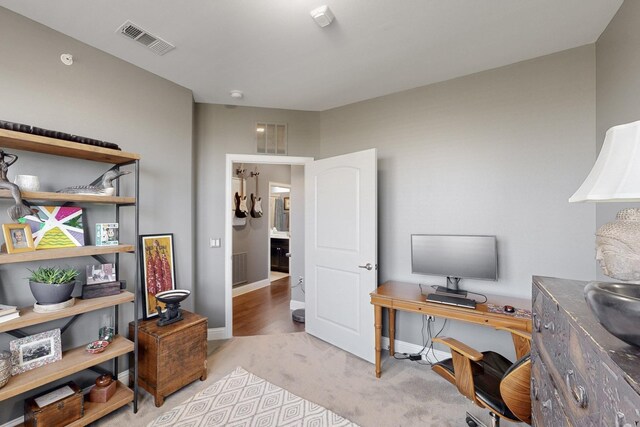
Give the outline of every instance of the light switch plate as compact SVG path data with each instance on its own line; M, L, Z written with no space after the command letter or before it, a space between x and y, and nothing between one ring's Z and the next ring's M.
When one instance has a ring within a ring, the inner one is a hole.
M210 247L213 248L220 248L221 246L221 239L219 238L210 238Z

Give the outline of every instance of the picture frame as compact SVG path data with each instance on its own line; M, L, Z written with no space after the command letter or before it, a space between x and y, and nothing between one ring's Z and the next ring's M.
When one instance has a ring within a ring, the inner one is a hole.
M16 375L60 360L62 359L61 333L60 328L56 329L13 340L9 342L12 366L11 371L12 375Z
M95 236L96 246L117 246L119 243L118 239L119 233L119 223L97 223L95 229L96 227L96 232Z
M289 211L290 209L290 197L284 197L283 208L285 211Z
M141 268L141 277L143 289L142 293L143 299L143 316L145 320L151 318L158 316L156 307L159 306L163 311L166 305L156 300L155 295L159 292L176 289L174 253L173 242L173 233L165 234L152 234L139 236L139 244Z
M107 264L93 265L86 265L86 284L89 285L105 283L113 282L117 280L115 265L116 264L108 263Z
M26 224L31 228L31 232L36 250L80 247L85 246L84 209L80 207L70 206L32 206L32 214L19 219L20 224Z
M32 235L30 226L26 224L14 223L10 224L3 224L2 227L7 250L9 254L35 251L36 249Z

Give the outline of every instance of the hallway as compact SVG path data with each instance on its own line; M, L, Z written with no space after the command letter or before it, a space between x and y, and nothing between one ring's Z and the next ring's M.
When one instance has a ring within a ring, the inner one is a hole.
M294 322L291 317L291 312L289 308L290 298L290 276L271 282L271 285L233 298L233 336L269 335L279 333L300 332L304 331L304 324Z

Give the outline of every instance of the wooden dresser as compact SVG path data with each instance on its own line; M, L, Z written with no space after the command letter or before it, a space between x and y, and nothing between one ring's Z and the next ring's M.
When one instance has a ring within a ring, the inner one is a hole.
M586 304L582 291L588 282L533 276L533 319L532 372L531 389L534 426L590 426L633 427L640 426L640 349L626 344L607 332L598 322Z
M197 379L205 380L207 376L206 362L207 350L207 318L182 309L184 319L175 323L161 327L157 325L157 318L140 322L138 331L139 385L154 396L156 407L162 406L165 397ZM129 325L129 335L133 336L133 321ZM130 367L130 379L134 378Z

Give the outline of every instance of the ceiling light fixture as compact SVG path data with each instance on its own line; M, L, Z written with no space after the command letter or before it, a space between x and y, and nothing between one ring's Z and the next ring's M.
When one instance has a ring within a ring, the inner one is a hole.
M238 90L233 90L231 91L230 92L230 96L235 99L242 99L243 97L244 96L242 91Z
M317 24L321 27L325 27L332 23L333 19L334 19L334 15L327 5L324 5L314 9L310 13L311 16Z

